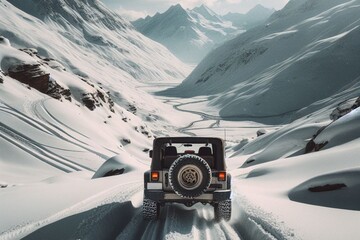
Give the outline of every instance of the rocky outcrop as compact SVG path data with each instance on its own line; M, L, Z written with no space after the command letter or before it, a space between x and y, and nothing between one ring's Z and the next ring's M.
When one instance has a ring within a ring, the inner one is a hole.
M61 63L56 60L52 58L44 57L39 55L37 49L31 48L26 48L22 49L18 49L23 52L24 52L37 59L42 65L46 65L53 69L60 71L66 71L66 69Z
M360 106L360 97L356 98L353 98L343 102L339 104L338 105L332 112L330 115L330 119L334 121L338 119L352 111Z
M105 92L98 90L94 93L84 93L83 96L82 101L86 107L92 111L97 107L101 107L102 106L107 105L109 109L111 112L115 112L114 107L114 103L110 96L109 92Z
M50 74L43 70L40 64L23 64L10 67L8 71L9 76L15 79L36 89L41 92L46 94L56 99L61 100L63 96L67 100L71 101L71 93L69 89L65 89L53 80L50 80ZM30 50L32 49L27 49L29 54L35 54L36 52Z
M40 67L42 65L38 64L19 64L21 65L16 65L9 68L8 71L9 76L38 90L43 93L45 93L48 91L49 85L50 74L45 71Z
M264 129L259 129L257 132L257 137L259 137L266 134L268 132Z
M64 88L54 81L50 81L49 83L49 87L47 92L45 93L48 95L56 99L61 100L63 96L66 100L71 101L72 101L71 94L71 93L70 89L66 89Z
M337 120L360 106L360 97L356 97L358 98L352 98L338 104L336 108L334 109L330 115L330 119L333 121L328 125L324 126L319 129L308 142L305 149L305 153L309 153L319 151L325 146L328 144L328 141L320 143L316 143L315 141L318 135L329 126Z

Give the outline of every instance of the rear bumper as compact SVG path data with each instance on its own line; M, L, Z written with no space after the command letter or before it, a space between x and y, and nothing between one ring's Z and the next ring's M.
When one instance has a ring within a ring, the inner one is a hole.
M165 192L161 190L149 190L145 189L144 192L144 198L150 199L157 202L161 203L166 202L177 202L181 203L192 202L201 202L206 203L217 202L226 200L230 199L231 191L232 190L217 190L213 192L209 193L205 193L197 197L193 198L187 198L181 197L178 195L174 193L169 192Z

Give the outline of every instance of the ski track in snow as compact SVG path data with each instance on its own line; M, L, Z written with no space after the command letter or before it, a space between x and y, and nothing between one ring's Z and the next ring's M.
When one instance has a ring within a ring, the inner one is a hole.
M66 172L85 170L89 170L91 171L93 170L85 166L60 155L48 149L44 144L37 142L33 139L6 125L0 122L0 136L8 141L22 150L46 163L50 164L50 165ZM68 141L55 131L39 121L28 117L14 109L7 106L6 107L0 106L0 111L4 114L9 114L21 121L47 134L52 135L58 137L63 140ZM76 145L76 143L70 142Z
M45 103L50 98L42 99L38 101L31 102L29 107L26 108L30 114L52 127L52 132L57 136L64 140L84 149L85 150L94 154L105 160L110 156L107 156L91 149L85 141L82 141L70 134L61 127L57 126L56 124L63 126L66 130L67 129L74 134L78 135L83 138L88 139L88 137L83 134L60 121L50 113L50 111L46 108ZM51 121L48 120L43 116L45 115L50 118ZM117 153L110 150L106 149L115 154ZM57 123L55 124L50 121Z

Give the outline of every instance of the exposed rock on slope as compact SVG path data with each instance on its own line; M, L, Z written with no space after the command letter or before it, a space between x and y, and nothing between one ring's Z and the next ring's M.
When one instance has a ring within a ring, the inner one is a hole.
M19 65L11 66L8 70L9 76L38 90L44 93L48 92L49 82L49 76L51 75L40 68L40 64L23 64Z

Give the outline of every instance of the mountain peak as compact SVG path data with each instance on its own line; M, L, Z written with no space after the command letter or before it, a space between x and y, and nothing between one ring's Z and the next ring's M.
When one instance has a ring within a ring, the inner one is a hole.
M216 13L210 9L207 5L203 4L199 6L192 9L194 11L200 13L205 13L205 12L212 15L216 15Z
M207 19L211 21L220 22L221 22L221 20L219 16L212 10L204 4L201 5L201 6L193 8L192 11L201 15Z
M173 5L167 10L186 10L180 5L182 4L177 3L179 4Z
M256 6L251 9L246 13L248 16L255 15L271 15L274 11L275 13L275 9L271 9L264 6L260 4L257 4Z
M254 7L252 8L255 9L269 9L260 4L258 4Z
M208 5L202 4L197 8L201 9L210 10L209 7L206 6Z

